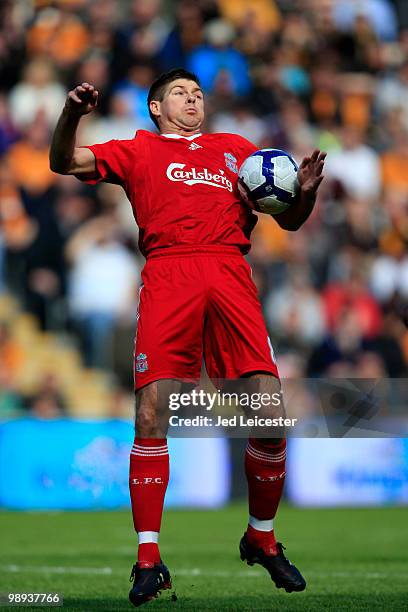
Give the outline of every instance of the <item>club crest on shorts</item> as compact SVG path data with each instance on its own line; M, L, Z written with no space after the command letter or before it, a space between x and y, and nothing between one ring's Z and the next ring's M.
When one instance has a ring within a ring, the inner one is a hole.
M235 173L238 174L237 159L230 153L225 152L227 153L224 153L225 162L227 167L228 168Z
M146 354L143 353L139 353L136 357L136 363L135 368L137 372L144 372L148 370L148 365L147 358Z

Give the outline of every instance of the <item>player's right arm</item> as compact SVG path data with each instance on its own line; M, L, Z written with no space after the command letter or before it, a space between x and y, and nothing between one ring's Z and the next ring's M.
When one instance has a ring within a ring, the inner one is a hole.
M53 134L49 157L51 170L60 174L73 174L78 175L91 176L96 173L96 163L94 154L89 148L75 147L76 141L76 133L79 122L82 116L91 112L96 108L98 100L98 91L91 84L84 82L68 93L64 108L59 119Z

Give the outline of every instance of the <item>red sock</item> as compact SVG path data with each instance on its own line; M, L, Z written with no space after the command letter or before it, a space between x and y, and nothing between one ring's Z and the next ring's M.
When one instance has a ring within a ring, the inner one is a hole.
M141 567L151 567L156 563L160 562L160 554L158 546L158 538L160 530L164 499L169 479L169 457L166 439L141 438L135 437L130 456L130 463L129 484L134 526L139 538L138 557L138 562Z
M248 541L255 546L260 547L268 554L278 554L273 528L273 522L282 494L285 476L286 440L277 440L276 443L265 442L261 439L249 438L245 455L245 469L248 485L249 513L250 517L247 532Z

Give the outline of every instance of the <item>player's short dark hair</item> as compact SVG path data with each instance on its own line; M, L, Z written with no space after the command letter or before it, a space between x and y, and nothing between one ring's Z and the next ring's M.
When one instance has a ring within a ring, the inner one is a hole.
M182 68L177 68L168 72L161 74L152 84L149 90L147 102L150 117L158 129L159 125L156 117L152 113L150 109L150 103L152 100L163 101L165 91L168 84L178 79L185 79L196 82L199 87L201 86L198 78L195 74Z

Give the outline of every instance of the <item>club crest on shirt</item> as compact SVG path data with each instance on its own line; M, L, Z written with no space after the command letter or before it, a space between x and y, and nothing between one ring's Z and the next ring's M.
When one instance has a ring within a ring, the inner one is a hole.
M225 152L224 155L226 166L233 172L238 174L237 159L230 153Z
M143 353L139 353L136 357L136 363L135 368L137 372L144 372L148 370L147 356Z

